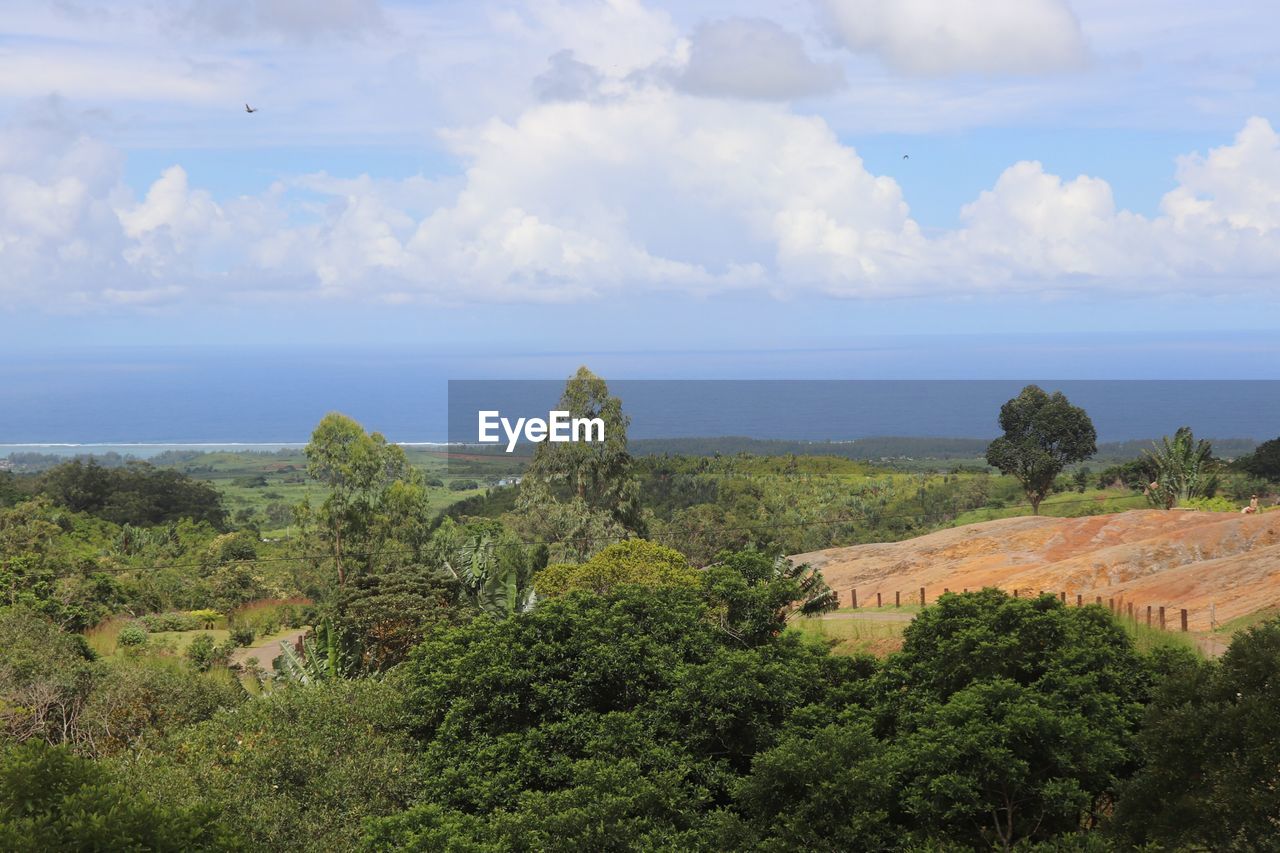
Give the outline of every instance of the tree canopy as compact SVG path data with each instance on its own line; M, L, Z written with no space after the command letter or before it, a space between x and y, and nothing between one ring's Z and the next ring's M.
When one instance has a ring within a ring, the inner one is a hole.
M1034 512L1038 514L1040 504L1052 489L1054 482L1066 465L1086 460L1097 452L1095 428L1085 410L1071 404L1061 392L1047 393L1037 385L1027 385L1019 395L1001 406L999 421L1003 434L988 446L986 461L1003 473L1015 477L1022 485Z

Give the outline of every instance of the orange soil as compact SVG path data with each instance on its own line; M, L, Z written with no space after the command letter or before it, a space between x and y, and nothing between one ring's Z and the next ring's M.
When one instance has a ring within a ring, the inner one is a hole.
M900 590L903 603L917 603L921 586L931 602L947 588L956 591L992 586L1009 591L1066 593L1071 604L1080 593L1086 602L1114 599L1121 610L1131 601L1145 620L1145 607L1166 607L1170 627L1176 627L1180 608L1187 608L1191 630L1209 630L1211 614L1218 624L1280 603L1280 512L1251 515L1190 511L1135 510L1123 513L1076 518L1020 517L968 525L897 543L859 545L798 555L793 559L820 567L829 585L838 591L843 604L848 602L850 588L856 588L860 603L873 602L876 592L881 592L887 605Z

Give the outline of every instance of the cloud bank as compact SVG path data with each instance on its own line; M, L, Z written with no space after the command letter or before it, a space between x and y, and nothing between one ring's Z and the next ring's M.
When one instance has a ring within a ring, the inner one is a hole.
M1280 252L1280 137L1266 119L1250 118L1231 143L1174 163L1177 184L1152 218L1117 208L1109 184L1097 176L1059 177L1034 162L1017 162L962 210L959 227L940 233L922 233L896 180L873 173L821 118L796 114L783 104L698 98L652 85L594 100L553 100L533 105L511 120L496 119L447 132L446 142L465 168L449 180L336 179L317 175L281 182L256 195L220 200L212 189L193 186L180 164L166 169L139 199L121 181L123 156L60 115L56 104L0 131L0 292L7 302L70 310L98 305L269 298L453 303L578 301L636 292L699 294L754 290L786 298L810 293L855 298L1016 293L1270 291Z

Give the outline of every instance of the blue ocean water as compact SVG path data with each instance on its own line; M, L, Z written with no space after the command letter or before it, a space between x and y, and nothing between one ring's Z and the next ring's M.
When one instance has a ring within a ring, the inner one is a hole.
M952 377L962 359L930 358L922 348L888 344L855 350L692 353L479 353L463 355L422 350L108 349L3 356L0 360L0 456L14 444L161 444L302 443L325 412L342 411L399 442L473 440L476 408L531 407L528 415L553 405L565 378L584 362L607 378L632 418L635 438L731 435L802 440L848 440L874 435L976 437L994 436L999 405L1030 381L1061 390L1089 411L1103 441L1152 438L1189 424L1202 436L1265 439L1280 435L1280 380L1096 381L1104 366L1071 360L1086 378L1058 379L1068 368L1043 356L1044 348L983 345L968 352L968 375L998 377L976 381L927 380L880 381L866 377L901 374L903 362L913 365L906 375ZM546 381L523 383L466 383L473 379ZM728 378L733 381L668 381L701 377Z

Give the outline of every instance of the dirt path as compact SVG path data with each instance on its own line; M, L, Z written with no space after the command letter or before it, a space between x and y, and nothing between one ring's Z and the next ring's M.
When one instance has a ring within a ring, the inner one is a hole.
M230 655L230 662L234 665L245 665L250 658L256 657L260 666L269 671L273 659L280 655L280 643L285 642L293 644L310 629L300 628L274 635L269 638L259 638L254 645L237 649Z

